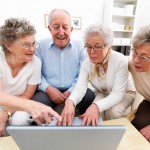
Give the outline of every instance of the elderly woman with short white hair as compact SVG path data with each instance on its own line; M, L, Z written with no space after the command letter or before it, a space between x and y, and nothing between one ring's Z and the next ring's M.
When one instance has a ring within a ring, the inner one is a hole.
M87 108L86 112L79 117L83 118L82 125L90 125L88 124L97 125L98 123L98 119L99 115L105 113L106 119L113 119L122 117L126 109L132 104L135 97L135 93L133 85L129 79L128 66L128 61L126 57L122 54L112 50L111 47L112 47L113 35L111 30L107 27L100 25L94 24L96 25L92 25L86 29L84 38L85 42L85 48L89 56L82 64L78 80L76 85L73 91L65 103L65 106L61 115L63 119L59 124L68 125L72 125L72 119L74 115L76 105L80 102L86 91L89 83L95 88L95 98L92 104Z

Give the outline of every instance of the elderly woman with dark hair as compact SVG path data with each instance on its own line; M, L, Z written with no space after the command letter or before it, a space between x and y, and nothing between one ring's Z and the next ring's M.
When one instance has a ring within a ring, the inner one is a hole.
M134 87L129 79L128 68L128 61L126 57L120 53L112 50L111 47L113 38L112 31L108 28L102 25L93 25L86 29L85 36L85 48L87 52L89 57L82 64L78 80L76 85L73 91L65 103L65 106L61 115L63 120L59 124L67 125L72 125L72 119L74 115L75 106L80 102L86 91L89 83L96 89L95 94L95 98L92 104L88 107L86 111L81 117L83 118L82 125L90 125L88 124L97 125L98 123L98 118L101 113L105 111L106 119L112 119L122 117L124 112L132 103L135 97Z
M132 57L130 57L129 65L129 69L133 76L133 78L137 92L139 92L144 98L144 99L139 106L135 115L135 119L132 122L135 127L141 132L146 139L150 142L150 25L148 25L140 28L136 35L134 37L132 41L132 47L133 45L132 52Z
M18 110L22 110L27 111L31 114L34 120L38 124L42 124L42 121L47 122L51 122L51 114L55 116L59 120L61 119L59 115L50 108L42 104L36 102L30 101L37 87L41 80L41 63L39 59L34 55L36 46L37 44L35 40L34 36L36 32L33 26L26 19L10 18L5 21L5 23L0 28L0 42L1 46L0 55L0 105L6 108L1 107L0 116L0 136L3 136L5 133L5 128L6 122L10 113L6 112L13 112L18 109ZM19 122L23 118L18 119Z

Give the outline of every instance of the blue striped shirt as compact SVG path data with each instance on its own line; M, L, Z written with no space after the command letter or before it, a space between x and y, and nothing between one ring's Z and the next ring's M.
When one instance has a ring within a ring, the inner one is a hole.
M38 87L39 89L45 92L46 89L49 85L54 87L60 90L68 90L71 92L77 80L77 76L78 77L81 64L86 57L87 55L86 51L85 51L82 43L78 41L74 40L70 40L69 44L63 49L63 50L56 46L53 41L52 38L48 38L38 42L39 44L38 48L36 50L36 55L41 59L42 65L42 80Z

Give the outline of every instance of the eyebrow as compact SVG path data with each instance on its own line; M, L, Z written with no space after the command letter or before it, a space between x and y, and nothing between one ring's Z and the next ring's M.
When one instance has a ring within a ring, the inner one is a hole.
M33 43L27 42L22 42L22 44L32 44L37 42L35 41L31 42Z
M54 27L55 25L62 26L68 26L70 25L66 24L61 25L57 23L52 24Z
M97 44L101 45L105 45L106 44L98 43L94 43L94 45L99 45ZM87 43L85 43L89 45L91 44Z
M136 53L138 53L138 55L144 56L148 56L150 54L146 53L141 53L139 54L136 49Z

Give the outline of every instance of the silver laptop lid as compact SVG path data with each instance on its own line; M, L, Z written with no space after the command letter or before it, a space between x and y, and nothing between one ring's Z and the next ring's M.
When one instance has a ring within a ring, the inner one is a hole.
M67 127L59 126L60 127L54 126L8 126L7 129L8 132L13 138L20 148L22 150L116 150L119 143L127 127L123 126L72 126L65 126Z

